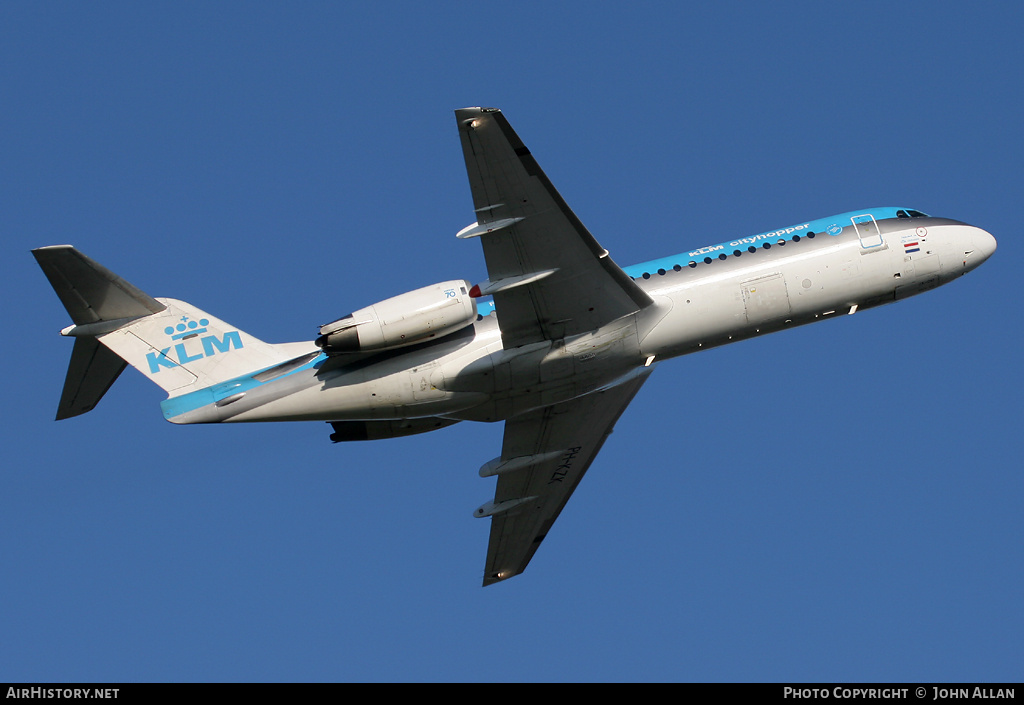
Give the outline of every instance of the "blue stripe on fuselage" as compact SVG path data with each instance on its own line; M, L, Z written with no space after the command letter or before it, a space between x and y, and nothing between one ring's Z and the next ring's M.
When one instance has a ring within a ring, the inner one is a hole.
M303 370L309 369L318 365L328 358L325 353L321 353L307 363L269 380L261 381L255 379L258 375L288 362L281 363L201 389L178 396L169 398L161 402L161 409L166 420L194 410L228 397L292 375Z
M897 207L881 207L849 212L751 236L717 244L622 268L628 275L634 278L642 277L644 273L653 274L660 269L668 271L677 267L686 267L691 262L702 262L705 257L717 258L721 254L732 255L736 250L745 251L751 246L759 247L766 243L775 244L779 242L792 240L794 235L803 237L812 231L816 236L829 233L835 226L842 228L852 225L851 218L870 214L877 220L896 218Z

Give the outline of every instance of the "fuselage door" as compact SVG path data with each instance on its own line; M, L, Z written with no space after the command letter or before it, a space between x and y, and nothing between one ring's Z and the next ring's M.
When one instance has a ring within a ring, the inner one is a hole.
M787 317L791 311L791 305L785 280L780 272L764 276L743 282L741 286L747 321L752 324L757 324L774 319Z
M851 220L858 234L862 249L866 250L883 249L883 241L877 223L871 213L853 216L852 215Z

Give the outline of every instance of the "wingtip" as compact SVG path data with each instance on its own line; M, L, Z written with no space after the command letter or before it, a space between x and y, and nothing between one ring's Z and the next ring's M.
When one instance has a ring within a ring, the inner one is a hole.
M500 113L500 109L492 107L467 107L465 108L455 110L455 115L460 122L464 122L471 119L480 117L487 114Z
M37 256L41 253L56 250L75 250L75 246L68 244L64 244L62 245L52 245L33 248L29 251L33 254Z
M521 571L504 570L485 575L482 584L485 587L501 582L503 582L521 573Z

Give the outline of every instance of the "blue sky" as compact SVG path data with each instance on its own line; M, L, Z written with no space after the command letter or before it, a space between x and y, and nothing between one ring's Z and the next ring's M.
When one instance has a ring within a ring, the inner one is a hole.
M717 3L690 10L677 3L186 3L6 3L0 6L0 285L7 309L0 518L0 680L27 681L535 681L1020 681L1024 656L1021 314L1010 287L1020 247L1023 10L1015 3ZM501 425L461 424L433 434L370 444L331 445L325 423L176 427L161 420L159 389L128 369L94 412L60 423L52 421L72 344L56 335L69 321L28 250L69 242L152 295L182 298L270 342L311 339L321 323L404 291L451 278L485 279L479 243L453 238L474 217L452 110L469 105L500 106L574 211L622 266L857 208L898 204L982 226L1000 241L992 260L960 281L905 302L662 364L635 400L525 574L485 590L480 585L488 526L470 515L494 490L476 471L500 449Z

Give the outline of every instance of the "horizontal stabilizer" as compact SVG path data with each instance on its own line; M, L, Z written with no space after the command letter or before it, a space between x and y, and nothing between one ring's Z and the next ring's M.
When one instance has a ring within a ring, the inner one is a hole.
M76 325L82 325L111 320L136 318L163 311L167 307L69 245L60 245L34 249L32 253Z
M76 339L56 417L59 420L83 414L93 409L128 364L93 337L82 337Z

